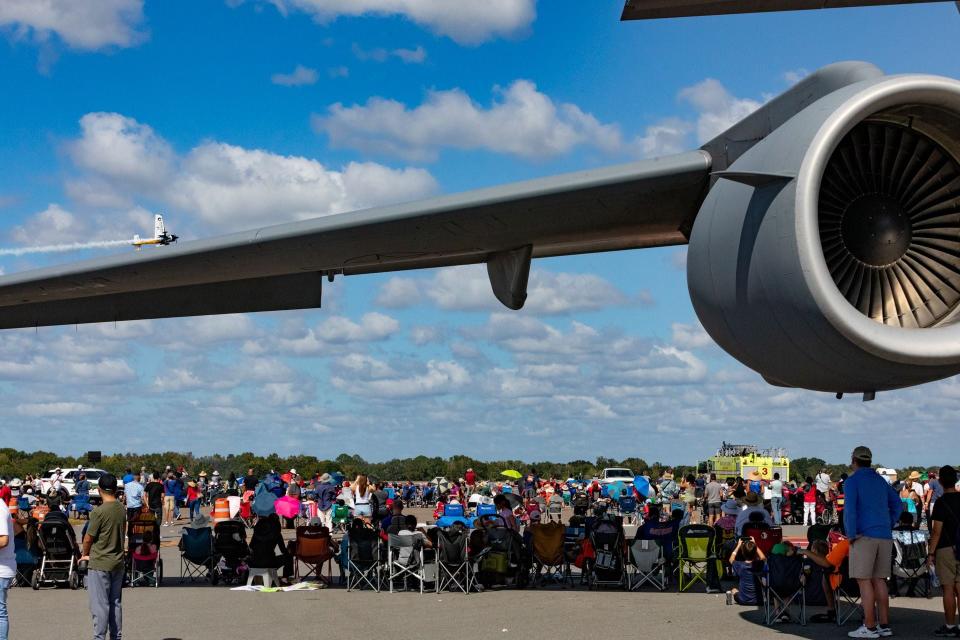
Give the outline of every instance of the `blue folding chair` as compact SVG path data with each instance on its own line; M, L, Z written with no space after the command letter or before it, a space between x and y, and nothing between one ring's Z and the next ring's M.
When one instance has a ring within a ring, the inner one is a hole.
M214 554L212 529L208 527L183 529L180 543L181 557L181 577L180 582L199 580L211 580L213 575Z

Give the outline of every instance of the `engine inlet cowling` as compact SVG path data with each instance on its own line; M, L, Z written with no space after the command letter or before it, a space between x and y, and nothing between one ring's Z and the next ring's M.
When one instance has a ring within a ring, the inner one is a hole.
M853 128L837 146L824 172L818 205L820 238L825 260L836 285L847 300L864 315L884 324L908 328L932 327L951 315L960 301L960 163L936 141L904 125L886 122L864 121Z
M833 91L792 115L720 173L697 214L690 238L687 276L691 300L704 327L722 348L774 384L833 392L866 393L915 385L960 374L960 82L943 77L906 75L868 79Z

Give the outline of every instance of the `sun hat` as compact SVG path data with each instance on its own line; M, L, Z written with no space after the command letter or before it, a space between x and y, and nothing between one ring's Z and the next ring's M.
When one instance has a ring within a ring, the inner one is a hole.
M200 476L198 477L206 477L207 475L207 473L206 472L202 470L198 475Z
M749 476L749 480L754 481L761 480L761 475L755 470L754 470L750 472Z
M731 498L722 504L721 508L721 512L726 515L737 515L740 510L739 506L735 498Z
M909 474L908 479L911 480L918 480L921 478L921 474L918 471L914 470Z
M296 469L292 468L290 470L291 475L292 474L297 474Z
M755 506L760 504L760 498L757 493L752 491L748 491L745 496L744 503L751 506Z
M202 514L200 514L191 521L186 527L193 529L197 529L206 528L209 524L210 521L208 517Z
M188 487L196 488L197 485L196 482L192 481L188 481L187 486L188 484Z
M319 481L322 483L329 483L332 479L329 473L325 473L320 476Z

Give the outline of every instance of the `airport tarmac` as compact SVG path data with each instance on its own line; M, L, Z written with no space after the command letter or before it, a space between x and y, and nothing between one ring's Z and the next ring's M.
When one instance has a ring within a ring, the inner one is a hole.
M527 640L581 638L681 637L726 640L793 637L804 638L843 638L855 625L852 621L842 628L824 624L779 624L767 629L758 609L726 605L724 595L707 595L700 586L690 593L644 591L589 591L552 585L540 588L489 590L482 593L398 593L348 592L341 585L314 591L267 593L230 591L229 587L179 583L180 559L174 543L180 527L165 527L163 553L165 578L160 588L144 587L123 590L123 629L125 638L151 640L235 640L239 638L304 638L335 637L339 640L389 638L406 639L445 639L458 636L478 639L519 637ZM85 637L92 629L84 590L11 588L8 596L12 639L59 640L69 637ZM943 622L939 599L898 598L893 601L892 623L897 638L927 638ZM802 527L788 527L787 537L802 537ZM427 519L427 511L416 511L421 520Z

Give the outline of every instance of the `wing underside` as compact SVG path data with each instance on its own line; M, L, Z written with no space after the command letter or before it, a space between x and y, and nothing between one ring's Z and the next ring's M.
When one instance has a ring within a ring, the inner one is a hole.
M763 12L801 10L899 4L911 4L929 2L944 2L948 0L626 0L621 20L636 20Z
M522 305L530 258L624 249L682 244L709 184L710 156L701 150L668 157L535 180L407 204L333 215L141 252L36 270L0 277L0 328L25 327L223 313L320 307L321 280L325 277L486 262L496 296L514 309Z

